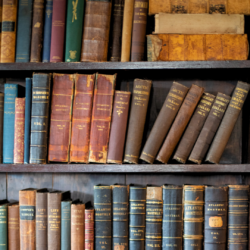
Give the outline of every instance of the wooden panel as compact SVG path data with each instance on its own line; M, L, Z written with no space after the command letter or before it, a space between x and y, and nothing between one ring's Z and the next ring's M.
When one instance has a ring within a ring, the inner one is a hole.
M7 197L7 191L6 182L6 178L7 174L2 173L1 175L0 173L0 200L8 198Z

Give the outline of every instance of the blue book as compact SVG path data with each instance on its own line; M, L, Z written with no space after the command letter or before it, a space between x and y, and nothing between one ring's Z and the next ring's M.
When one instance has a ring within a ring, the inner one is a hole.
M32 78L26 78L25 98L25 121L24 140L24 162L25 164L29 164L30 143L30 127L31 113L31 109L32 91Z
M44 34L43 47L43 51L42 62L50 62L50 54L51 36L52 19L53 1L54 0L46 0L45 11L44 28Z
M30 55L31 35L32 16L33 4L33 0L19 0L18 3L18 15L17 28L16 49L16 62L29 62L30 60Z
M14 133L15 113L15 100L18 95L18 85L16 84L5 84L4 87L4 93L5 91L4 100L4 111L3 132L3 163L6 163L13 164L14 152Z
M61 250L70 250L71 248L71 206L72 202L71 200L61 201Z
M8 250L8 239L7 235L8 229L8 204L1 204L0 207L0 249L3 250Z

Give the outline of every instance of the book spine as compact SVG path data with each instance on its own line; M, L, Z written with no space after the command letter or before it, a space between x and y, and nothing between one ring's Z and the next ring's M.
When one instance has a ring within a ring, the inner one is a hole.
M94 250L94 237L95 239L94 232L94 209L85 209L85 250Z
M27 0L20 0L18 4L18 12L17 27L16 48L16 62L29 62L30 60L30 47L31 31L32 17L33 1L31 0L25 1Z
M4 113L4 94L2 93L0 93L0 163L4 162L3 161L3 129L4 119L3 121Z
M41 62L42 56L43 35L44 15L44 0L34 0L33 11L33 21L32 28L31 47L31 51L30 62Z
M131 94L130 92L120 91L115 91L114 104L111 126L109 145L107 162L110 163L122 164L125 142L126 133L127 129L128 115L130 103L130 98Z
M45 7L44 27L43 48L42 62L49 62L50 60L50 53L51 37L52 19L53 4L53 0L46 0Z
M49 74L33 74L32 91L32 96L31 119L31 125L30 148L30 164L46 164L47 158L47 146L48 130L49 116L50 94L50 78L51 78Z
M228 0L209 0L208 2L208 6L209 14L214 14L212 13L219 14L226 14L228 13L227 8L227 4Z
M14 135L15 115L15 100L18 94L18 85L14 84L5 84L4 87L4 106L3 127L3 163L8 163L12 164L14 160Z
M0 239L0 249L3 250L8 250L8 206L5 204L0 206Z
M71 220L72 212L71 207L72 201L62 201L61 204L61 250L71 250L71 238L73 239L71 236ZM73 247L72 249L74 249Z
M63 62L64 58L64 45L65 31L66 11L66 0L53 0L53 8L52 21L51 36L50 57L50 62Z
M0 0L0 27L1 25L0 32L0 59L1 57L1 47L2 33L2 18L3 16L2 11L3 7L2 9L3 5L3 0ZM1 62L1 58L0 60Z
M82 45L81 57L81 61L94 61L92 62L101 61L99 62L107 61L107 57L109 37L110 24L111 14L111 7L112 5L111 0L96 1L90 0L86 0L86 6L84 20L84 27Z
M94 186L94 197L95 219L95 250L103 250L101 249L111 250L112 248L112 191L110 186Z
M183 133L201 97L205 89L196 85L192 85L184 100L182 105L178 113L168 134L157 156L157 160L163 163L167 163L169 160L173 152Z
M162 191L162 187L147 187L146 206L146 222L145 243L145 250L149 250L152 249L157 250L161 250L162 248L162 220L163 210Z
M109 75L97 74L96 77L93 106L91 126L90 139L89 158L89 162L106 163L110 130L111 119L113 104L113 99L116 80L116 75Z
M66 30L66 35L65 56L65 61L68 62L78 62L80 61L81 53L81 49L82 35L83 27L84 5L84 1L74 0L76 1L68 1L67 5L67 9Z
M141 159L149 163L153 164L154 160L173 122L182 103L189 89L185 86L174 81L159 114L150 133L150 134L142 151L140 158Z
M238 118L242 108L247 96L250 86L249 84L242 82L239 81L235 89L231 99L228 107L223 118L220 126L216 134L212 144L207 155L206 160L207 161L218 164L226 146L229 139L233 130L235 124Z
M182 238L183 222L182 218L183 212L182 198L183 188L182 186L164 185L163 188L163 212L162 235L162 250L182 250Z
M204 93L195 111L181 140L173 158L174 159L181 163L186 163L186 161L198 137L203 126L210 111L215 98L215 96L208 93Z
M88 163L89 152L90 130L92 109L93 99L93 92L95 81L95 75L85 75L75 74L75 86L73 107L72 124L71 142L70 149L70 162L79 162Z
M126 140L125 153L124 162L133 163L138 164L139 155L140 153L142 140L144 129L146 118L148 105L150 94L151 89L152 81L148 80L135 79L134 82L131 108L129 120L127 136Z
M112 249L119 249L128 250L128 197L128 186L126 186L114 185L113 188L112 192L113 200L113 245Z
M13 206L8 206L8 250L20 250L20 222L19 209L19 205L11 205Z

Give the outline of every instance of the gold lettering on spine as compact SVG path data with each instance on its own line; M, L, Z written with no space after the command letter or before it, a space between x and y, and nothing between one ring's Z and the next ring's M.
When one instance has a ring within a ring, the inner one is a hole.
M72 14L73 14L72 18L72 22L74 22L74 20L77 20L77 10L78 0L74 1L72 1L73 9Z

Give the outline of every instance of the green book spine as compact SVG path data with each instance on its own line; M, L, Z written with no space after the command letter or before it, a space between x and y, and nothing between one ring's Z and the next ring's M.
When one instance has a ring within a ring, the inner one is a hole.
M7 234L8 227L7 220L7 205L5 204L1 206L0 207L0 250L6 250L8 249L7 242L8 241Z

